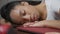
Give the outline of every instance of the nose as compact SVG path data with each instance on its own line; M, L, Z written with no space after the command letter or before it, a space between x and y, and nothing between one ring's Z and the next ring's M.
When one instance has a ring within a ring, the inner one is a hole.
M21 5L25 5L23 6L28 5L30 4L27 2L21 2Z
M23 19L29 21L30 21L31 17L30 15L25 15L27 16L23 16Z

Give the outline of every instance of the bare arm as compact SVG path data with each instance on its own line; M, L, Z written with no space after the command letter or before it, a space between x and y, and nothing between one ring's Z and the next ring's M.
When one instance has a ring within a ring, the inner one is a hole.
M59 28L60 30L60 20L47 20L43 21L47 23L45 23L45 26L50 27ZM58 10L56 14L60 19L60 8L58 13Z
M46 20L41 22L45 23L44 24L44 26L48 27L59 28L60 30L60 20Z
M28 23L24 24L24 26L29 27L47 27L56 28L60 29L60 20L43 20L45 21L41 21L33 23Z

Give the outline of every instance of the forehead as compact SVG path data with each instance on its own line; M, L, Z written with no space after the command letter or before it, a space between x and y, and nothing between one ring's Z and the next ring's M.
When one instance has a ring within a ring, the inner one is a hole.
M24 8L20 5L16 5L13 10L20 9Z
M20 9L20 11L23 10L32 10L30 9L34 7L32 6L25 6L21 5L17 5L14 7L15 8L11 10L19 11Z

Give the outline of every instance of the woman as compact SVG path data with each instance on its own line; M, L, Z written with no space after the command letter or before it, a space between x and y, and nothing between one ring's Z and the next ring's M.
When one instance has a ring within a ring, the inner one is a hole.
M53 27L53 28L57 28L60 29L60 20L55 20L55 18L54 18L55 16L53 15L58 14L59 15L59 13L56 11L56 13L53 11L50 13L50 11L51 9L50 6L49 6L50 4L47 3L47 1L45 0L46 2L42 1L40 5L40 1L35 4L34 4L31 2L30 1L15 1L15 2L11 2L11 3L9 3L3 7L2 7L2 9L1 9L1 15L6 20L6 23L8 21L11 22L12 24L16 24L16 25L23 25L24 27L28 27L29 26L29 27ZM47 9L46 9L46 6L47 6ZM48 7L50 10L48 10ZM49 15L50 15L50 18ZM54 9L52 8L54 10ZM45 3L46 3L46 4ZM58 4L58 3L57 4ZM53 6L52 6L53 7Z
M46 4L44 2L41 2L41 5L40 2L36 2L37 5L31 3L35 1L30 2L30 1L27 1L25 2L24 0L22 3L21 1L15 1L15 2L8 3L7 5L5 5L4 7L2 7L2 9L1 9L1 15L4 19L6 19L7 21L10 21L12 23L21 25L21 24L27 23L27 22L36 22L36 21L39 21L36 24L38 23L40 25L41 24L41 27L43 25L43 26L47 26L48 27L60 28L59 24L60 24L60 21L59 20L54 20L54 18L53 18L54 16L53 16L54 13L53 13L53 11L52 12L50 11L52 15L52 16L50 14L51 18L49 19L49 14L48 14L49 12L47 12L47 10L46 10ZM41 23L42 21L41 20L44 20L43 23ZM53 19L51 19L52 17ZM49 25L47 26L47 24ZM52 23L55 22L55 23ZM47 20L45 21L45 20ZM49 23L49 22L51 22ZM55 24L53 25L53 24ZM47 14L48 14L48 15ZM49 20L48 19L49 19ZM46 23L45 22L46 22ZM48 22L48 23L47 23ZM56 23L57 22L57 23ZM59 23L58 22L59 22ZM56 26L57 25L57 26Z

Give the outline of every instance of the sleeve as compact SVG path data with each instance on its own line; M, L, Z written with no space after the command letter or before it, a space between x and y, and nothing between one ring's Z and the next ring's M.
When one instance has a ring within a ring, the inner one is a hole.
M59 18L60 15L58 14L59 12L60 4L59 6L60 0L45 0L46 5L47 9L47 20L56 20L57 18L57 21L60 17Z

